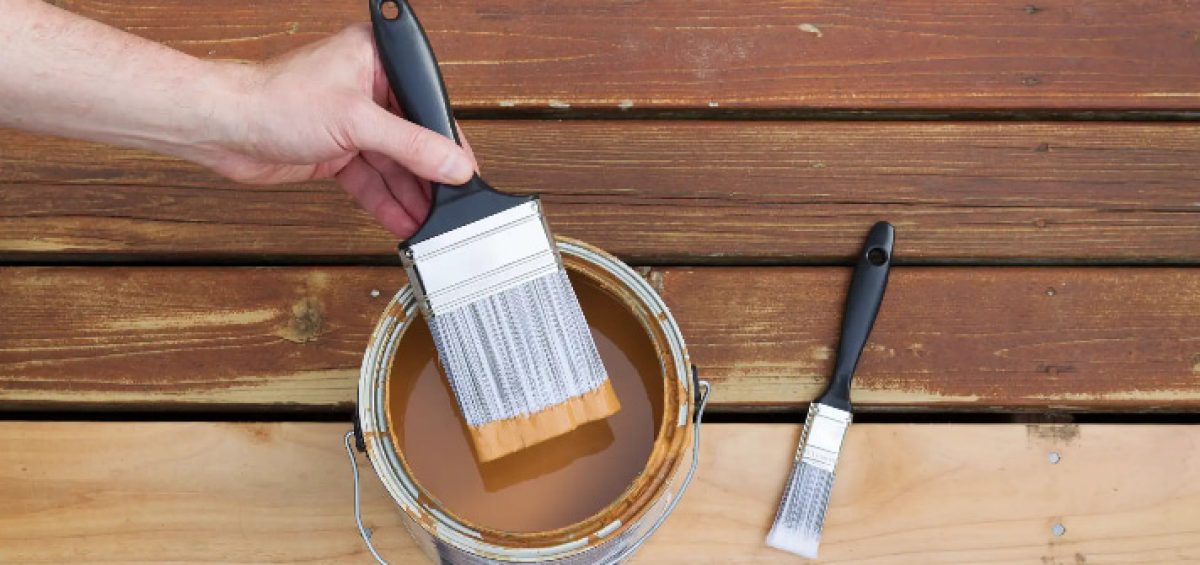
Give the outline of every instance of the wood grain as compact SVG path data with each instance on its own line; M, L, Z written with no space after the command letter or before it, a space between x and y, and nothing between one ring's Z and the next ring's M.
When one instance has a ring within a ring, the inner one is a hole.
M155 411L192 408L210 410L233 406L256 414L259 408L278 410L349 407L356 386L359 362L378 314L396 289L405 283L402 269L317 269L193 268L163 269L57 268L0 268L0 297L6 318L0 333L0 365L4 374L3 405L32 408L94 408L116 410L126 407Z
M453 99L463 109L626 109L630 108L881 109L1088 109L1200 110L1200 13L1189 0L1123 2L1074 0L1007 2L989 0L947 3L810 0L786 2L780 0L615 2L587 0L566 4L527 0L506 0L484 4L468 0L415 2L440 58ZM367 19L363 3L302 0L286 5L219 0L201 3L178 0L56 0L56 4L202 57L260 61Z
M376 316L404 280L400 268L0 268L0 409L225 410L251 414L284 411L347 411L354 398L359 364ZM983 410L1193 410L1200 404L1200 269L1009 268L897 268L856 379L854 399L861 410L952 409ZM798 409L820 391L832 370L848 268L658 268L649 273L680 323L701 375L715 383L714 401L721 410Z
M894 268L879 316L857 371L852 395L858 409L955 408L978 410L1192 410L1200 404L1200 269L1001 268ZM742 407L785 407L819 395L832 371L849 269L714 268L678 269L661 271L663 294L678 318L702 374L715 380L714 397L720 402Z
M1190 426L853 425L845 445L821 549L822 563L900 563L1037 562L1049 564L1177 562L1200 559L1200 487L1193 479L1200 471L1200 429ZM27 563L161 561L363 562L369 559L353 526L350 469L340 440L348 424L94 423L0 423L0 495L6 506L0 517L0 561ZM783 425L706 425L697 478L672 517L634 560L638 563L802 563L763 545L799 435L799 427ZM364 517L384 555L396 563L420 562L417 550L399 524L395 510L368 465L364 471ZM1051 534L1056 523L1066 528L1062 536ZM1050 452L1060 455L1058 464L1049 463Z
M1190 124L841 123L819 122L571 122L486 121L465 123L488 179L509 190L542 193L555 231L593 243L636 263L712 264L846 262L873 221L887 218L899 228L898 259L906 263L1200 262L1200 127ZM47 261L59 259L291 261L368 259L393 262L395 241L331 184L314 183L273 187L242 187L183 162L138 152L8 132L0 137L0 258Z

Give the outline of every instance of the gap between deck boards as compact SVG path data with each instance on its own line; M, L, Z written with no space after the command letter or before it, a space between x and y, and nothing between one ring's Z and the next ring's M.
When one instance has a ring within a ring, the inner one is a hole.
M866 424L896 425L911 424L956 425L1070 424L1083 425L1200 425L1200 412L1093 413L1081 412L956 412L871 409L854 413L854 423ZM239 423L343 423L349 429L353 424L353 408L330 410L310 409L294 412L164 411L103 411L30 410L24 409L0 411L0 422L68 422L151 423L156 422ZM751 424L804 424L807 412L801 409L764 412L715 407L706 410L703 423L716 426Z

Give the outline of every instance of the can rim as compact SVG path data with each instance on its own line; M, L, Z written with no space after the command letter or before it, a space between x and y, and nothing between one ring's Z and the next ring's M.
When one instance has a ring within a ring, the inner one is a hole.
M696 408L696 398L688 353L680 330L665 303L645 278L616 258L592 246L565 238L557 238L559 251L567 262L579 261L599 268L632 293L647 315L639 314L643 325L654 324L651 339L669 353L670 362L663 356L664 383L673 379L676 384L665 391L662 421L656 434L654 453L662 449L675 452L656 469L657 482L647 478L639 499L630 504L627 499L639 495L633 490L643 479L638 479L611 504L585 520L555 531L520 534L473 528L449 516L420 498L424 491L411 476L392 442L387 420L386 383L400 338L417 312L413 289L407 285L395 294L378 322L365 353L360 373L357 410L369 459L376 474L401 510L433 537L469 553L515 561L528 561L567 557L617 538L619 533L641 521L667 489L684 458ZM619 518L607 524L598 518L610 514L623 501L627 507ZM667 395L671 389L677 391L678 400L672 401ZM496 542L516 542L520 546L502 545ZM576 528L595 522L593 528ZM652 455L647 470L655 463Z

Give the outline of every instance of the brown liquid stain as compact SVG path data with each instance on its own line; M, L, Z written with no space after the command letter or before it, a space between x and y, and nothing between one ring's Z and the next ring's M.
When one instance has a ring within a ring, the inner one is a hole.
M1055 443L1070 443L1077 439L1080 435L1080 430L1078 425L1072 424L1026 424L1027 438L1032 439L1049 440Z
M584 277L573 273L572 281L623 409L608 419L587 424L567 434L491 462L479 463L472 449L468 429L456 407L449 387L438 367L427 325L415 322L400 340L388 385L388 415L394 441L413 477L442 510L471 525L506 532L530 533L561 529L591 517L622 496L646 467L663 414L663 370L649 335L628 307Z

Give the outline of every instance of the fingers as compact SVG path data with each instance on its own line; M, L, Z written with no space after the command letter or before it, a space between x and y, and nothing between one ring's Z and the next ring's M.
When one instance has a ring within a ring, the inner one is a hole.
M409 215L393 195L380 173L360 156L355 156L336 176L339 185L382 225L392 233L402 239L409 237L419 227L419 223Z
M419 225L425 221L430 209L430 198L418 181L412 174L390 158L378 153L368 151L361 154L366 162L377 171L393 197L413 220Z
M465 151L449 139L398 117L377 104L369 103L363 105L353 125L352 134L359 149L378 152L394 160L417 176L434 181L455 185L467 182L474 173L472 162Z
M457 121L456 120L455 126L462 144L464 150L469 158L476 173L481 172L476 157L470 144Z

